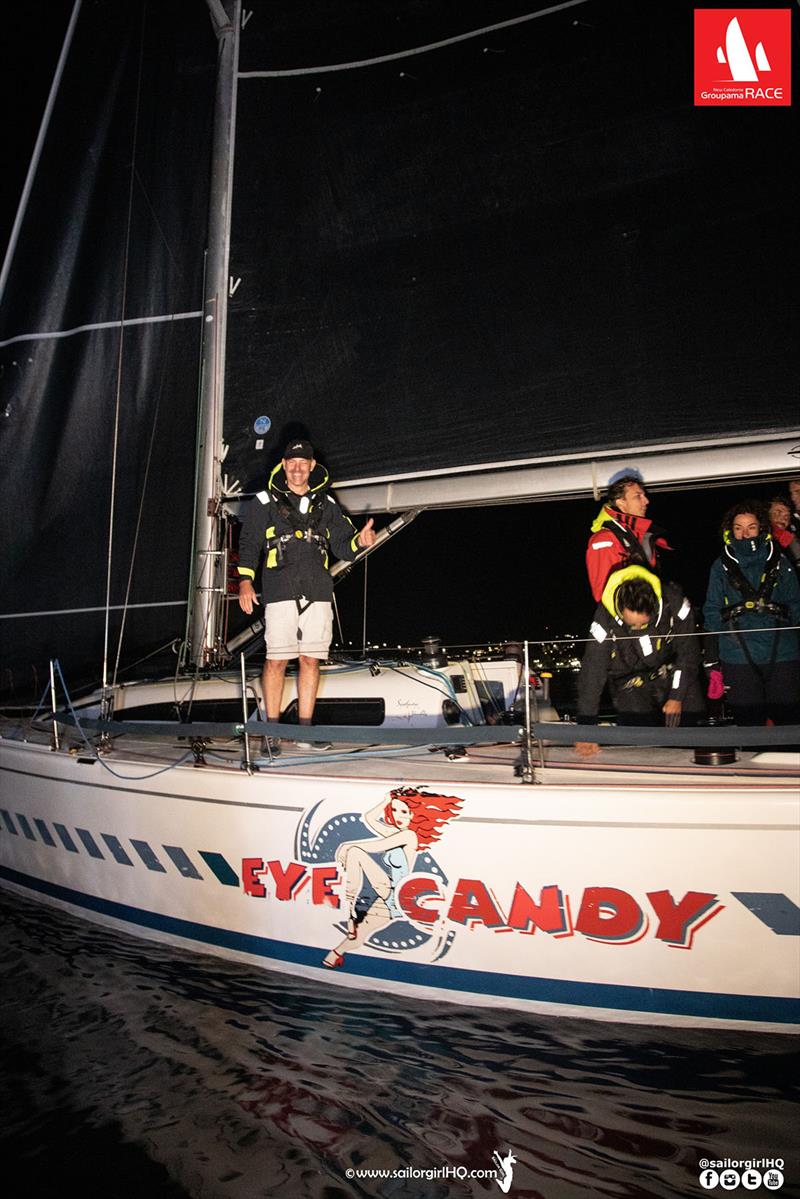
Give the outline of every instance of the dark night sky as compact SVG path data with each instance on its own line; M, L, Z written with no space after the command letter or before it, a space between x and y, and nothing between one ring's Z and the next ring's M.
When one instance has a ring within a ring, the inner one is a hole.
M593 499L425 513L369 561L367 640L393 644L414 645L423 636L434 632L453 645L585 631L593 607L582 560L590 524L599 506ZM72 3L61 0L26 0L6 14L2 78L4 109L16 118L6 124L4 168L0 193L0 240L5 247ZM746 494L767 498L782 488L769 480L762 484L653 494L650 515L666 529L676 552L669 557L671 576L681 581L692 600L702 604L710 563L717 552L720 517L728 505ZM359 566L337 589L345 639L361 644L364 570Z

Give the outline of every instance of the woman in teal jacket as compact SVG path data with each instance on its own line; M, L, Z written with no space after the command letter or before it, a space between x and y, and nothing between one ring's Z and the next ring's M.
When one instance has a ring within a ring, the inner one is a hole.
M751 500L736 504L723 518L723 551L712 566L704 609L705 628L709 633L719 633L719 658L728 701L737 725L763 724L768 718L779 724L797 723L800 716L800 643L797 632L790 627L800 625L800 586L797 575L769 533L769 520L761 505Z

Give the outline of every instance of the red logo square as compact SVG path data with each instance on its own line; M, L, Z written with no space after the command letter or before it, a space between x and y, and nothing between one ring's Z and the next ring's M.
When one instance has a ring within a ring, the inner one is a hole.
M695 55L694 106L791 106L791 9L714 9L696 9L694 13Z

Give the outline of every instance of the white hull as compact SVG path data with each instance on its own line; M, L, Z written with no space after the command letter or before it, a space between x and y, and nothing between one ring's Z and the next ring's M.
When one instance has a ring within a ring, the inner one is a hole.
M720 1025L786 1031L800 1028L800 937L791 933L800 895L797 770L742 765L729 774L690 771L688 752L670 751L683 770L664 766L595 769L569 760L538 772L539 783L525 786L513 776L514 748L492 746L470 751L470 762L453 764L422 750L409 757L363 758L310 765L285 753L279 765L248 776L233 757L228 764L174 765L186 750L125 739L102 764L6 734L0 741L0 880L5 885L113 927L171 944L360 988L390 989L436 999L626 1021ZM359 819L398 786L411 786L462 800L461 809L398 889L400 907L414 919L388 920L336 970L322 967L324 953L342 943L346 919L343 882L333 860L336 842L371 836Z

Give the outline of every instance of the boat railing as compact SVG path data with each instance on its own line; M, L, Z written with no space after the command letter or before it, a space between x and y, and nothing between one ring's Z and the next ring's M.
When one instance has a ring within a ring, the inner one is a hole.
M699 749L708 752L729 749L797 747L800 743L800 726L750 727L726 725L665 728L646 726L587 725L537 720L525 646L526 679L524 720L518 723L418 728L382 728L353 725L314 725L314 738L355 746L379 748L381 752L503 744L520 746L521 754L514 771L522 782L535 783L537 765L545 765L545 746L568 746L587 740L602 746ZM101 759L101 751L89 738L96 735L107 747L110 737L127 736L179 739L191 747L181 759L181 763L193 755L196 764L205 765L204 751L211 740L231 740L241 742L241 766L249 775L259 770L250 746L253 737L295 740L299 726L248 717L247 698L250 689L241 655L242 720L235 721L114 720L86 715L75 709L57 659L52 662L49 682L31 723L50 732L52 751L61 749L59 726L75 728L88 752ZM65 707L56 702L56 681L61 685ZM39 716L49 693L49 711ZM533 753L533 742L537 742L538 756ZM335 752L325 760L336 760Z

